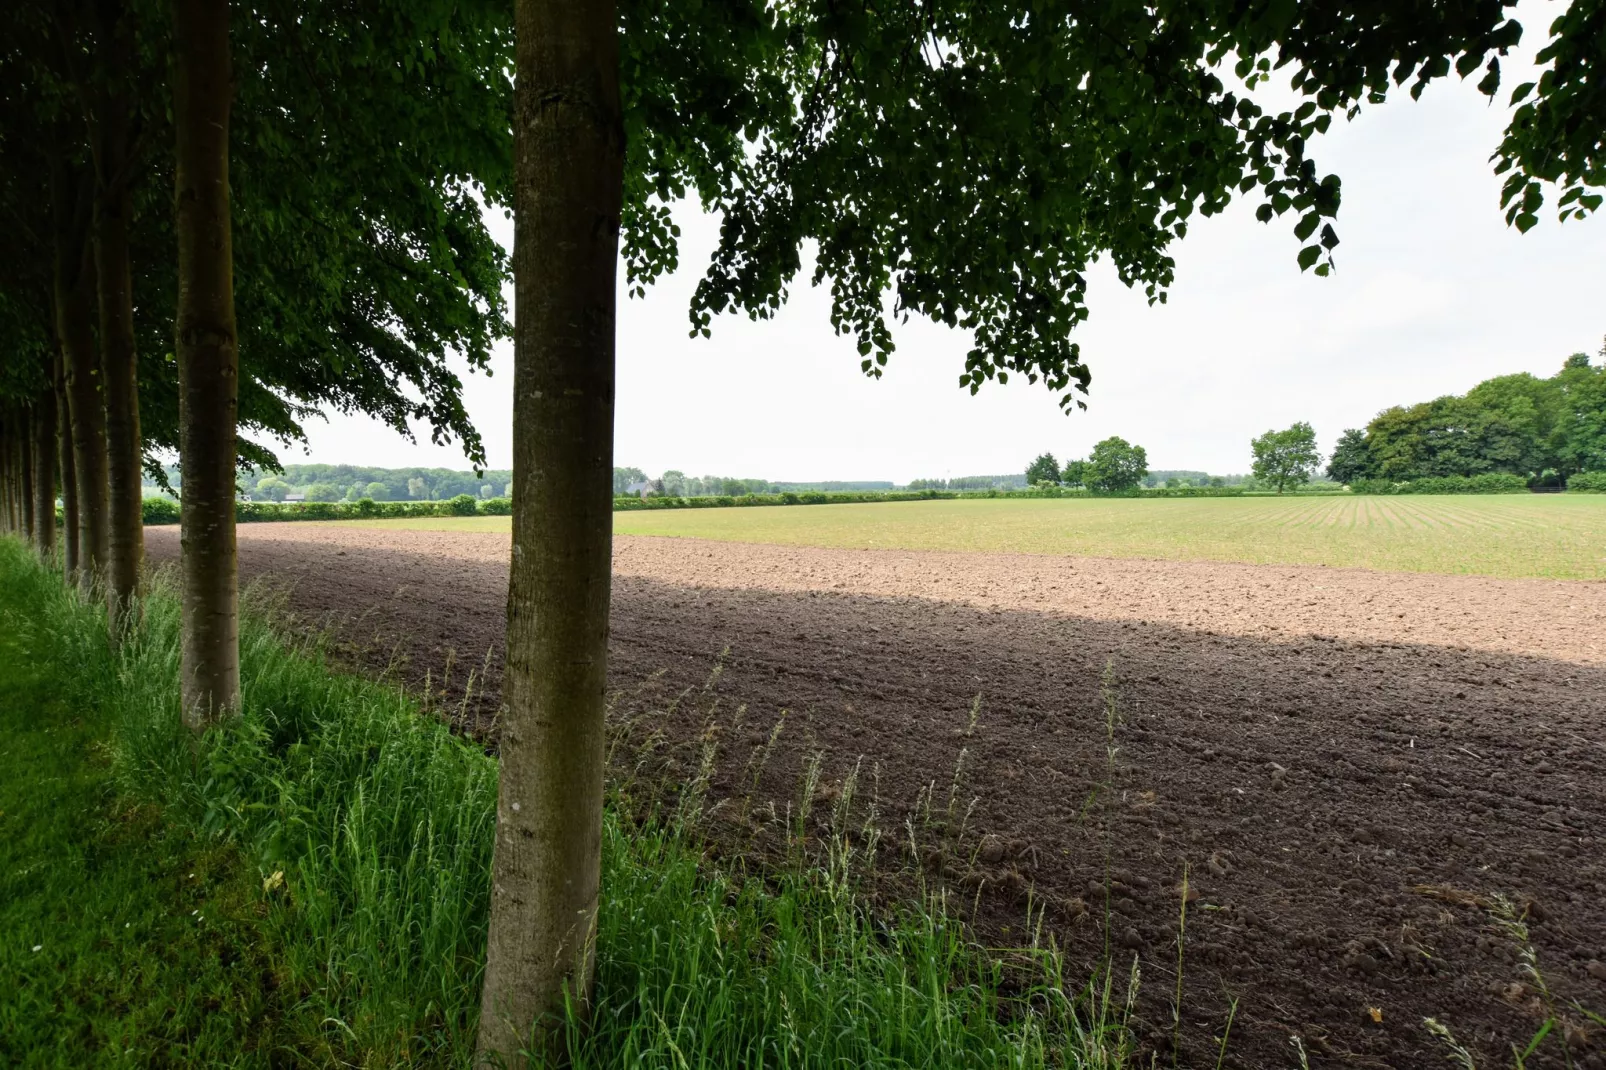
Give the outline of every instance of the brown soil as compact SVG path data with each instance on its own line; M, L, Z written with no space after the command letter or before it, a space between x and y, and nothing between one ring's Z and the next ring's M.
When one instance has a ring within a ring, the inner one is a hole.
M1288 1037L1300 1036L1314 1066L1446 1066L1421 1019L1436 1016L1488 1066L1506 1066L1543 1017L1535 984L1489 910L1500 895L1526 914L1542 974L1567 1021L1575 1065L1606 1069L1606 1035L1569 1005L1606 1010L1606 584L1390 574L1317 568L801 548L618 537L610 671L627 704L665 711L665 733L684 740L700 728L700 715L668 698L704 683L727 647L717 691L726 710L746 709L725 747L740 764L789 710L760 792L794 799L805 754L823 748L827 782L840 779L860 756L876 767L885 825L898 827L929 783L942 810L963 749L961 801L975 798L965 850L926 857L931 872L963 889L986 929L1021 931L1027 894L1048 905L1047 924L1083 967L1100 961L1106 946L1141 959L1148 1038L1159 1048L1170 1033L1181 878L1188 869L1183 1065L1211 1065L1230 999L1239 1000L1226 1066L1297 1066ZM485 730L499 676L508 538L304 524L241 528L242 574L292 578L291 610L332 622L355 656L437 681L448 660L457 683L490 652L490 699L473 704ZM1110 765L1100 677L1112 665L1120 715ZM150 529L147 548L158 562L177 555L176 531ZM1549 1043L1537 1065L1563 1065L1559 1048ZM965 733L978 694L980 724Z

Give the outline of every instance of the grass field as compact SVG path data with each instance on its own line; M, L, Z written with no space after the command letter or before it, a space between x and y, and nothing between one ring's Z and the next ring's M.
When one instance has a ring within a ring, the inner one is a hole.
M1270 498L974 500L624 512L614 514L615 533L810 546L1004 552L1296 564L1511 577L1606 579L1606 496L1580 495L1454 496ZM356 524L438 530L508 531L509 517L352 522Z

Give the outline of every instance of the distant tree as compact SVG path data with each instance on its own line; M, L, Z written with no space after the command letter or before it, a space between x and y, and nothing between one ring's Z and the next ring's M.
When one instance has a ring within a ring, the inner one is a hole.
M742 480L734 478L726 478L722 480L721 494L729 496L739 496L746 493L748 488Z
M1058 484L1060 480L1060 469L1057 461L1051 453L1045 453L1038 456L1027 468L1025 474L1028 485L1036 485L1040 483Z
M425 481L419 477L413 477L407 480L408 497L412 500L426 500L429 496L429 489Z
M479 496L483 499L489 499L495 496L495 487L489 483L484 483L479 489Z
M1227 484L1226 478L1219 476L1210 476L1207 483L1211 487L1225 487Z
M1085 483L1091 489L1103 492L1121 492L1137 488L1147 474L1147 456L1143 447L1134 445L1119 437L1113 436L1095 444L1086 463Z
M390 499L390 488L383 482L374 481L367 484L365 488L364 497L374 501L385 501Z
M1309 423L1298 422L1282 431L1270 431L1252 440L1253 472L1257 479L1275 488L1280 495L1286 488L1307 483L1322 461L1316 446L1316 434Z
M612 473L612 481L613 495L618 496L626 494L631 484L646 482L647 476L641 469L633 467L614 467Z
M277 476L268 476L258 481L254 493L257 498L275 501L283 501L285 497L291 490L290 484Z
M1552 433L1558 469L1567 472L1606 471L1606 342L1601 349L1602 364L1593 366L1585 354L1579 353L1570 357L1556 378L1560 384L1565 404Z
M912 491L931 490L940 490L947 489L947 481L942 479L915 479L908 482L907 489Z
M687 479L684 472L677 470L666 470L660 480L663 486L663 493L668 496L680 497L686 495L687 489Z
M334 502L340 500L343 492L337 485L327 482L318 482L307 487L305 491L305 500L317 502Z
M1326 469L1328 477L1338 483L1347 484L1373 476L1374 468L1365 431L1361 429L1346 429L1335 446Z
M344 497L345 501L354 502L360 500L364 497L365 485L359 482L351 484L346 490Z
M1061 482L1067 486L1078 487L1086 485L1088 470L1088 465L1085 460L1075 459L1067 461L1061 474Z
M511 498L513 491L513 484L509 482L504 485L503 492L504 496Z

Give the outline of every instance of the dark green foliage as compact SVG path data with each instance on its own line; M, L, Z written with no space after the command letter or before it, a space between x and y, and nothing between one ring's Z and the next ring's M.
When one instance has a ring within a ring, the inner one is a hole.
M1057 461L1051 453L1043 453L1034 459L1026 468L1025 477L1028 485L1049 484L1057 484L1060 480L1060 469Z
M1068 460L1060 475L1060 481L1065 485L1071 487L1081 487L1086 486L1089 475L1089 467L1086 461L1078 459Z
M179 524L180 515L178 502L168 497L145 497L142 503L143 522L147 525Z
M1257 480L1272 486L1279 493L1308 482L1320 464L1320 456L1317 450L1315 432L1309 423L1297 422L1287 429L1269 431L1252 440L1253 474Z
M1545 380L1525 373L1498 377L1479 384L1463 396L1449 396L1407 407L1393 407L1376 416L1364 432L1364 453L1351 438L1346 447L1345 471L1364 473L1364 477L1403 482L1435 477L1504 473L1559 486L1569 473L1606 468L1606 364L1592 365L1583 353L1569 358L1557 374Z
M460 494L450 499L446 504L447 510L450 515L461 516L472 516L477 512L478 500L473 496L466 494Z
M1091 451L1083 473L1085 485L1091 490L1107 493L1131 491L1137 488L1147 472L1146 451L1140 446L1136 446L1117 436L1112 436L1096 444Z
M1606 471L1576 473L1569 478L1566 486L1568 491L1596 493L1606 493Z
M1510 99L1516 105L1497 155L1496 173L1508 174L1501 193L1507 221L1524 231L1536 225L1545 183L1560 188L1556 205L1560 219L1581 218L1600 207L1604 197L1597 191L1606 186L1606 3L1601 0L1572 0L1549 26L1550 42L1536 54L1536 61L1546 68L1536 81L1514 87Z
M1526 493L1529 489L1528 480L1520 476L1504 473L1485 473L1470 477L1455 476L1425 477L1409 481L1395 482L1384 479L1363 479L1352 482L1349 487L1353 493L1364 494L1495 494Z
M1366 431L1359 429L1348 429L1343 432L1329 460L1326 470L1329 478L1339 483L1348 484L1363 479L1371 478L1373 474L1373 463L1367 446Z

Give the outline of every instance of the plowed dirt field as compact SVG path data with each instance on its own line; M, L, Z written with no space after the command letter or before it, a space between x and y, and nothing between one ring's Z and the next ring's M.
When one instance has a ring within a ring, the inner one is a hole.
M928 852L923 864L973 906L985 932L1020 940L1029 896L1079 967L1138 956L1148 1037L1158 1048L1170 1034L1181 877L1189 872L1182 1066L1212 1066L1230 1001L1238 1000L1225 1066L1298 1066L1289 1037L1300 1037L1313 1066L1430 1067L1447 1063L1421 1021L1436 1016L1487 1066L1505 1066L1543 1017L1540 990L1522 968L1520 946L1493 918L1503 896L1527 922L1539 966L1568 1025L1575 1065L1606 1069L1606 1034L1570 1005L1606 1010L1606 583L1389 573L1315 567L781 546L617 536L610 676L629 715L659 718L670 739L689 740L703 729L712 667L722 723L719 789L732 792L784 713L787 720L757 788L782 806L796 797L806 755L823 750L825 792L861 760L888 827L902 828L926 792L940 811L953 793L968 816L964 849ZM486 695L468 704L468 729L492 733L505 601L507 536L283 523L240 528L242 576L288 582L287 607L305 621L330 623L355 661L438 682L451 661L453 689L490 655ZM177 557L177 531L148 530L153 561ZM1111 737L1101 682L1109 668L1118 717ZM1548 1045L1539 1065L1563 1065L1559 1046Z

